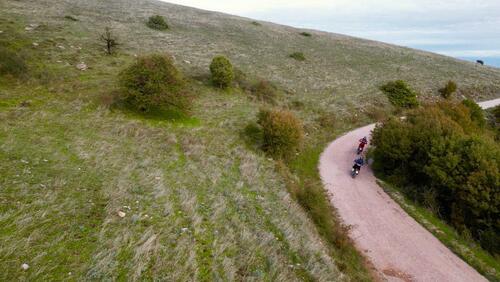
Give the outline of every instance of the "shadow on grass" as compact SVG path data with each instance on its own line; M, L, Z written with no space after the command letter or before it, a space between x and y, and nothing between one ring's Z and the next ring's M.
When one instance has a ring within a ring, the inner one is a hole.
M262 137L263 139L262 133L263 135L262 130L258 124L254 122L250 122L245 128L240 131L240 138L242 138L243 139L245 144L248 149L253 151L254 152L261 152L262 142Z
M178 125L188 127L195 127L201 124L200 120L187 114L186 114L178 109L171 107L157 107L153 108L148 111L141 111L129 104L121 101L113 105L112 109L121 111L123 113L128 117L156 124L169 123L173 125Z

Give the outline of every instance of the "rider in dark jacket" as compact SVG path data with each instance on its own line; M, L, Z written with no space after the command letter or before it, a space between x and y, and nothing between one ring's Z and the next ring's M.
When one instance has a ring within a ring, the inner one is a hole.
M353 168L356 170L360 170L361 166L365 165L364 164L364 160L363 157L359 157L358 159L354 160L354 163Z

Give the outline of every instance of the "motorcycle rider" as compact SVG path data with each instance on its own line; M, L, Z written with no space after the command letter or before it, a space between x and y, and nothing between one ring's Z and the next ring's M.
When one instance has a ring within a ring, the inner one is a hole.
M354 164L352 168L356 171L360 171L361 167L362 166L364 165L364 161L363 157L360 157L354 160Z
M368 144L368 141L366 136L359 140L360 143L358 147L358 151L359 153L363 151L365 146Z

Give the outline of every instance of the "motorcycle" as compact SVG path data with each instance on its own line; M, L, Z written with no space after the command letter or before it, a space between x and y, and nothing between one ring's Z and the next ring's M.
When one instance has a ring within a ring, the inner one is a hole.
M360 171L360 167L356 165L354 166L353 166L351 171L351 175L353 179L357 176L358 176Z
M361 154L363 152L363 148L360 146L358 146L357 153L357 155Z

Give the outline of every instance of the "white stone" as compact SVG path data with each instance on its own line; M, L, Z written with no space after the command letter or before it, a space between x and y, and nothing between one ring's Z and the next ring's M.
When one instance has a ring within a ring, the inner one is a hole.
M35 42L34 42L31 44L35 47L39 46L39 44Z
M88 66L83 62L82 62L76 65L77 70L78 69L82 71L87 70Z
M29 269L29 265L27 263L23 263L21 266L22 269L25 270Z
M118 211L118 216L122 218L124 218L126 215L126 213L122 211Z

